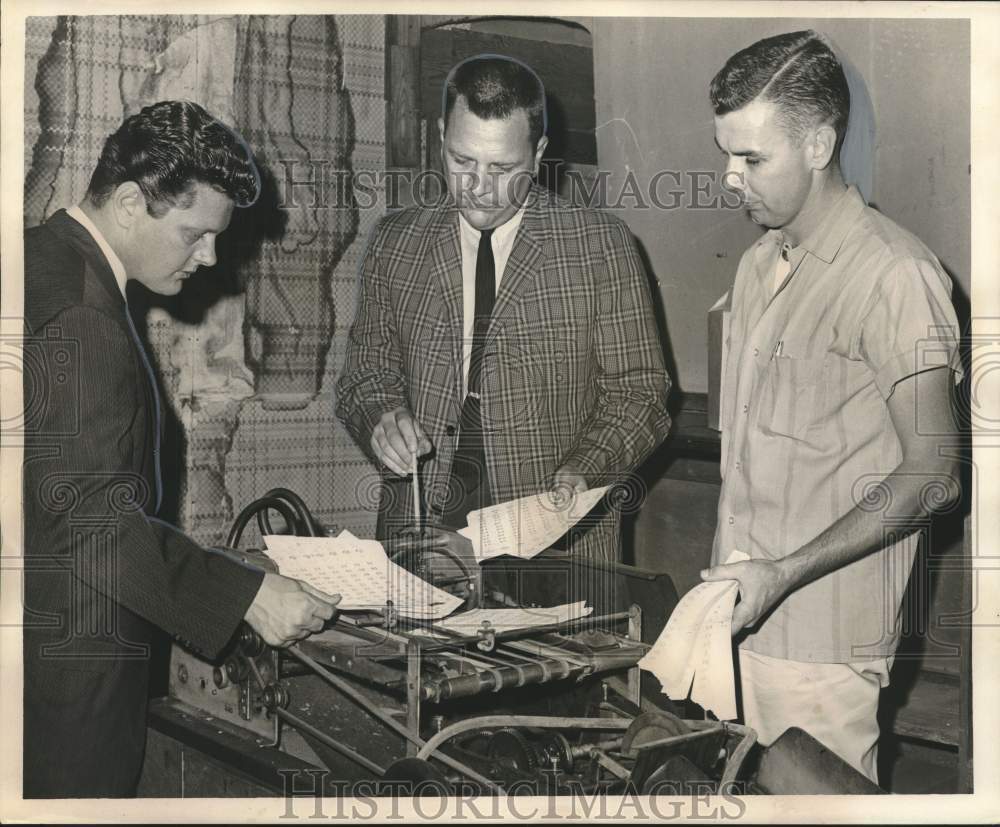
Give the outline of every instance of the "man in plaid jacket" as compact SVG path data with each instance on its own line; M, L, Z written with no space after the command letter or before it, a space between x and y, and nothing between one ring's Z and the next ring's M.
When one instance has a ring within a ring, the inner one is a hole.
M531 183L546 146L544 90L534 71L517 61L497 56L477 56L454 67L446 83L443 119L438 120L449 197L436 206L408 208L388 215L376 228L363 261L360 299L338 388L338 415L358 442L384 470L378 533L384 539L413 524L412 488L406 478L418 456L428 526L462 528L469 510L548 490L580 490L617 481L632 472L668 433L666 399L670 382L664 367L646 275L626 224L613 216L569 204ZM619 556L619 518L614 508L599 509L565 544L576 553L608 560Z

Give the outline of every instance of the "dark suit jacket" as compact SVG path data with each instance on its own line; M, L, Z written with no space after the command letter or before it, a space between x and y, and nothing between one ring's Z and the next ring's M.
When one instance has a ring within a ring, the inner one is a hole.
M24 792L26 797L82 797L128 795L134 790L143 757L150 645L157 626L199 653L212 657L225 646L257 592L264 573L202 548L174 528L151 517L159 498L155 456L158 446L156 396L152 376L128 320L126 305L107 261L88 232L61 210L46 223L25 233L25 468Z
M483 356L482 405L487 475L493 503L545 491L555 470L566 464L584 473L591 485L603 485L632 473L669 431L666 400L670 382L663 363L646 274L626 224L607 213L576 207L537 187L532 190L499 287ZM338 415L365 451L380 416L398 405L407 405L432 439L436 453L421 469L431 518L443 510L462 401L462 265L457 211L452 201L435 207L406 209L386 216L375 231L364 260L359 307L350 334L343 374L338 384ZM380 535L406 524L412 507L409 484L387 475L381 501ZM582 534L572 546L577 553L603 557L618 554L618 514L612 514Z

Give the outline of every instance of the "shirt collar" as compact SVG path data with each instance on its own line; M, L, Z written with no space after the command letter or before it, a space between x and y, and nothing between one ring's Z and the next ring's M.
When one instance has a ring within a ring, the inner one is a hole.
M856 187L851 185L831 206L819 225L793 250L811 253L828 264L833 261L851 228L866 205ZM773 229L765 233L758 243L760 248L759 255L763 257L768 249L779 250L785 239L783 232L779 229Z
M127 274L123 264L100 231L79 205L74 205L66 209L66 213L85 228L91 235L110 265L123 298L126 297L125 287L127 280Z
M522 206L508 221L493 229L493 238L496 244L501 245L505 244L516 232L523 218L525 211L525 206ZM463 232L474 238L477 244L481 232L470 224L459 211L459 220L460 226Z
M799 246L828 263L834 260L848 233L865 207L865 203L856 187L852 185L831 206L821 222Z

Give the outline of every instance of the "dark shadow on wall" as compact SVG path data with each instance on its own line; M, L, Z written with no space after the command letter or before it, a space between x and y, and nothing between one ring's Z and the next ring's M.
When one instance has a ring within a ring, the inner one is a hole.
M951 676L961 692L961 682L972 678L964 673L962 647L968 644L963 618L973 607L976 596L970 589L974 582L963 575L964 569L972 565L972 561L963 559L965 548L963 544L966 517L977 507L971 494L975 469L972 454L972 439L976 401L973 397L972 371L971 304L967 293L952 271L942 263L953 284L952 298L962 335L959 353L964 374L952 397L952 411L959 438L953 442L959 446L962 498L956 506L932 522L929 540L922 542L909 579L901 613L903 627L889 686L880 696L879 723L883 732L892 732L903 707L909 702L925 671ZM900 739L887 738L879 753L880 783L892 789L894 764L901 753Z
M683 390L677 385L678 370L670 340L667 324L666 314L660 289L660 283L649 255L642 241L633 235L632 237L646 272L647 280L651 295L654 315L664 363L672 382L670 398L668 402L668 412L675 413L678 394Z
M667 404L668 413L675 420L678 411L681 391L677 384L678 370L670 340L665 310L657 276L648 252L642 242L633 235L633 239L645 270L652 300L653 311L664 364L672 383ZM638 485L644 492L649 492L661 477L670 461L669 435L665 442L657 447L636 472ZM623 563L635 565L635 524L640 509L632 509L630 513L622 515L622 539Z
M274 172L258 158L254 158L261 177L261 195L255 203L247 207L234 209L228 229L218 237L216 243L217 263L213 266L199 269L177 296L151 296L147 307L161 307L177 320L190 325L197 325L203 322L208 311L221 297L244 294L249 270L260 257L265 241L279 240L283 235L288 222L287 214L280 206L278 190Z
M554 193L561 193L569 140L569 126L565 108L557 95L550 94L546 96L547 130L548 143L543 157L541 161L538 182Z
M178 411L171 404L163 379L169 372L169 366L160 364L150 343L147 319L148 311L155 307L165 310L173 319L188 325L202 325L208 312L222 297L244 294L247 271L259 257L265 241L281 238L288 217L280 206L273 172L257 160L257 165L262 177L261 197L250 207L234 209L229 227L218 238L216 244L217 263L213 267L199 269L176 296L164 296L153 293L132 281L129 288L129 304L139 334L158 380L162 405L163 429L161 454L164 497L159 516L168 522L179 523L181 515L181 496L187 474L187 437Z

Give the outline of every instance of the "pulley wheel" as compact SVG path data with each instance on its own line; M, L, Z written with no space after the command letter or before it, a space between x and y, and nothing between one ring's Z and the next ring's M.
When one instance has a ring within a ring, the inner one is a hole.
M621 751L623 755L634 756L637 749L645 744L671 737L688 733L690 729L681 718L662 710L643 712L635 718L626 731L622 741Z

